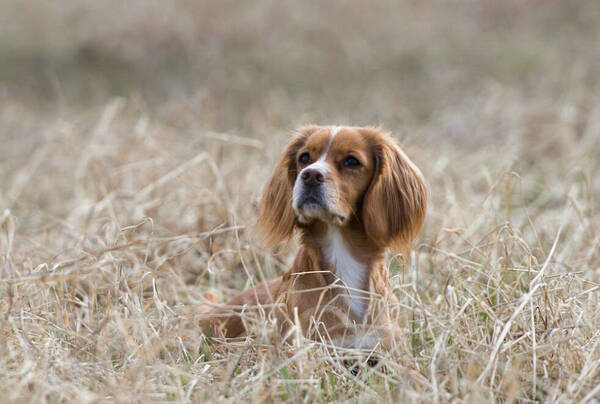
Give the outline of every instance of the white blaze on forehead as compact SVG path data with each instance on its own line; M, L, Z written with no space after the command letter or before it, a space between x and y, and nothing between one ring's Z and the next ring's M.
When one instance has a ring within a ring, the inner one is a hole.
M332 140L334 136L335 137L340 130L342 128L339 126L335 126L331 129L330 133L331 137L331 141Z
M325 161L326 158L331 145L335 137L341 129L341 127L339 126L334 126L330 131L328 142L324 151L317 161L317 162L313 163L313 165L317 163L318 162Z

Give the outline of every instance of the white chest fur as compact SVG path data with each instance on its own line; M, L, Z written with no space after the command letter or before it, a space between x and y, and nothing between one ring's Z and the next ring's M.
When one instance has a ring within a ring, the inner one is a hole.
M326 245L324 250L325 260L334 268L335 274L341 281L347 290L342 292L350 309L357 318L362 320L368 307L368 294L361 292L365 287L368 287L367 279L368 275L368 267L355 259L351 254L344 241L341 232L336 228L330 228L326 237Z

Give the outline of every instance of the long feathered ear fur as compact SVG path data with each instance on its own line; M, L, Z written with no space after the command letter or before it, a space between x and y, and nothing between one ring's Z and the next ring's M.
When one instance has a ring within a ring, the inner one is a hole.
M312 127L303 127L299 131L289 142L264 191L260 204L260 212L256 225L261 233L266 247L272 247L280 242L288 239L292 235L295 222L295 215L292 208L292 192L297 173L296 155L312 131Z
M421 172L397 145L392 138L374 129L369 129L374 140L373 149L375 160L375 172L370 186L363 201L362 218L367 236L377 244L385 248L389 247L396 251L408 253L413 238L420 232L425 217L427 198L427 189Z

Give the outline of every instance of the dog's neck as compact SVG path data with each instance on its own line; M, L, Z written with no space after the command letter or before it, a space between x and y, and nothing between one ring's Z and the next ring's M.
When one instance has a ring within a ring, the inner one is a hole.
M321 260L317 268L305 268L310 270L331 271L330 275L325 277L328 283L339 287L340 293L346 297L345 301L354 315L359 321L363 319L368 307L369 289L369 279L372 271L381 270L383 262L384 252L367 239L359 221L352 222L343 228L318 221L302 228L303 247L314 249Z

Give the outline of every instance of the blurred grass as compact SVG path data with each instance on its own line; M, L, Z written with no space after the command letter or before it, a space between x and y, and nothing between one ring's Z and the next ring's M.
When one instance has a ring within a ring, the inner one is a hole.
M7 400L50 401L175 400L403 401L514 400L574 401L594 397L599 382L598 285L600 274L600 182L596 174L600 169L600 9L594 1L389 1L357 2L115 1L4 1L0 7L0 391ZM431 189L427 220L410 265L391 261L392 282L402 305L401 326L405 332L397 351L383 355L380 367L364 369L354 378L342 364L356 352L331 352L308 340L297 346L284 345L269 323L258 321L253 339L219 347L207 345L194 325L204 291L216 287L225 297L249 285L249 280L280 275L292 258L294 245L271 252L259 249L251 229L260 192L293 127L308 122L383 126L392 131L424 173ZM562 236L540 283L533 284L561 227ZM521 297L537 286L529 304L517 313ZM502 341L498 335L508 323L511 327ZM478 379L488 364L493 365L482 381ZM496 343L501 348L495 357L489 357Z
M319 120L336 116L368 123L422 122L431 118L436 112L477 95L491 86L514 88L526 95L559 96L574 78L596 86L594 78L598 73L598 9L592 1L571 3L558 1L444 2L394 3L380 0L366 4L358 2L282 2L186 1L166 3L158 1L108 2L97 3L65 0L53 3L30 1L4 1L1 6L0 78L4 93L46 107L61 100L70 106L101 104L108 96L141 96L145 102L156 105L175 99L202 98L200 116L209 116L218 130L252 127L249 116L272 114L286 124L288 107Z

